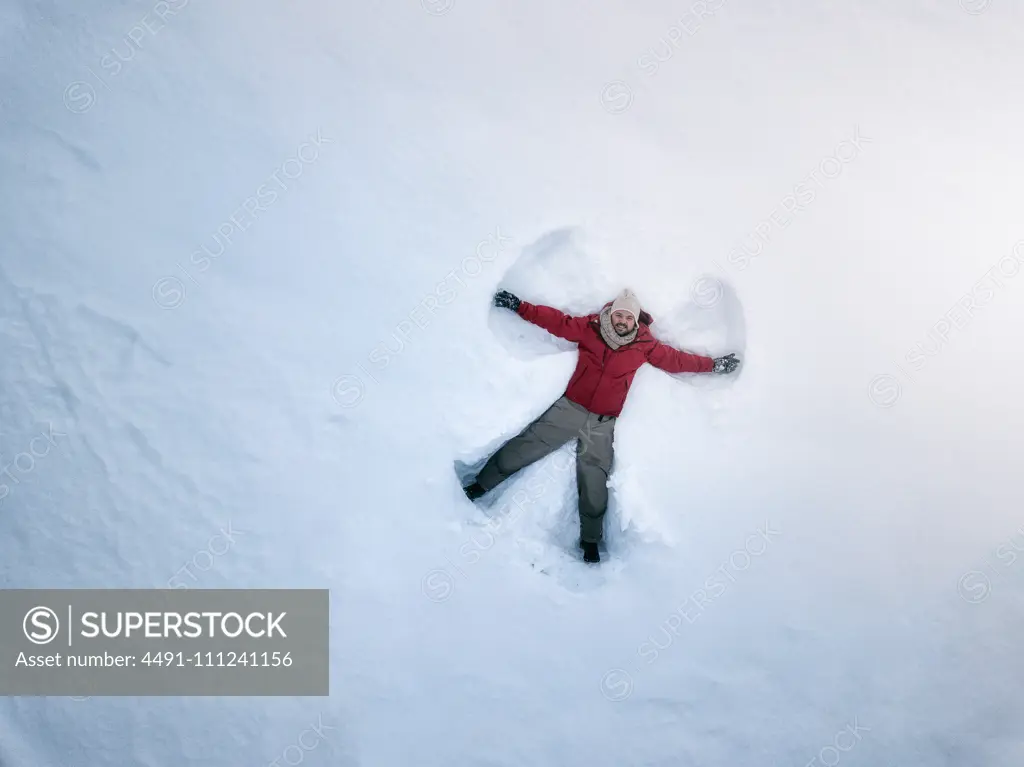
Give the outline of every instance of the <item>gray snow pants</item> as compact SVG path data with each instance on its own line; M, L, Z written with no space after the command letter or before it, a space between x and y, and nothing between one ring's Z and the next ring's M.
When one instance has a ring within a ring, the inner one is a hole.
M604 517L608 502L607 482L613 459L613 437L616 418L612 416L598 416L563 396L518 435L506 443L490 458L475 480L484 488L489 491L520 470L551 453L572 439L578 439L576 450L576 469L581 531L581 540L585 542L599 542L602 538Z

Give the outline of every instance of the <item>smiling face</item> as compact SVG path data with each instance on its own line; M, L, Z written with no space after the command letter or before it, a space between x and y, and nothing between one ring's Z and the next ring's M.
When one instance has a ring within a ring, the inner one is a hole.
M634 317L630 312L623 310L612 311L611 318L612 325L618 335L623 336L627 335L635 328L636 324Z

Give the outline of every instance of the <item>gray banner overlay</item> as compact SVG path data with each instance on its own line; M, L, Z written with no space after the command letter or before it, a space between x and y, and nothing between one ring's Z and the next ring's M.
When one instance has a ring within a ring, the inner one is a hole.
M169 590L0 590L0 695L55 696L329 696L329 590Z

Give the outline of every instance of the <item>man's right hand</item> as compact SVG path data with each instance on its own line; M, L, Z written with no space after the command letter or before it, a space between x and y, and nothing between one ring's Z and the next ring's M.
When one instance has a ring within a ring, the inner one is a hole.
M521 302L519 298L507 291L501 290L494 295L494 305L498 307L507 308L517 312Z
M731 374L740 365L740 360L736 358L735 353L731 353L723 357L714 358L714 366L712 372L722 374Z

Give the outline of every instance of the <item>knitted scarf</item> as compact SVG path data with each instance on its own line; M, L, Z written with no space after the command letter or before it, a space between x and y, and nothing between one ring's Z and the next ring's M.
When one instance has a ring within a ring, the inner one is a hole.
M637 335L639 326L635 325L633 329L629 334L622 336L617 333L614 328L611 319L611 305L604 308L600 314L600 331L603 339L613 351L634 341Z

